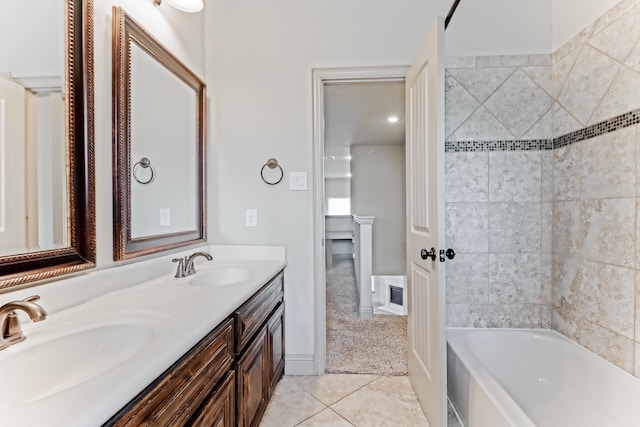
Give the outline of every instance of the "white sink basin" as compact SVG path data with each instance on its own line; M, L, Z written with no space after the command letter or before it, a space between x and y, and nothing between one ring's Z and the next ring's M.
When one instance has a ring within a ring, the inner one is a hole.
M40 340L39 336L31 339L29 333L25 332L27 340L3 350L0 356L0 377L4 386L0 388L0 412L21 404L30 403L66 390L91 380L117 367L144 350L151 341L155 334L154 328L148 324L125 321L88 326L68 332L48 334L45 340Z
M196 272L193 278L189 279L188 284L198 286L221 286L233 284L248 280L252 274L250 269L243 265L231 264L224 264L222 265L217 265L204 268Z

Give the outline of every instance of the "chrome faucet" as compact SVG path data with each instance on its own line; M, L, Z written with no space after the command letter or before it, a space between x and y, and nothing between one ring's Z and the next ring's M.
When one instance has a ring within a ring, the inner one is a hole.
M26 339L22 331L20 321L16 310L21 310L25 312L29 315L30 319L36 322L46 319L47 313L41 306L34 302L40 299L39 295L34 295L23 300L13 301L0 306L0 322L2 330L2 334L0 340L0 351L10 346Z
M185 256L181 258L175 258L171 260L178 263L177 270L175 276L177 278L184 277L195 274L196 272L194 265L194 259L200 256L204 257L209 261L214 260L210 253L204 252L195 252L189 256Z
M212 261L213 259L212 255L206 252L196 252L194 253L188 257L184 267L187 276L197 273L196 272L194 265L194 259L200 256L205 257L208 261Z

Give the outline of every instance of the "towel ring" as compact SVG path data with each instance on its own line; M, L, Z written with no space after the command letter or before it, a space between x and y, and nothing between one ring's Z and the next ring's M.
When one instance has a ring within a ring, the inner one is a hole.
M284 176L284 172L282 168L278 163L277 159L273 158L269 158L265 164L262 167L260 172L262 180L269 185L275 185L281 182ZM270 169L274 169L279 168L280 176L276 181L269 181L265 178L264 174L266 166Z
M136 181L141 184L149 184L154 180L155 176L155 171L151 164L150 159L146 157L142 157L139 161L134 164L133 169L133 176ZM137 175L139 169L137 168L149 169L151 174L148 180L141 180Z

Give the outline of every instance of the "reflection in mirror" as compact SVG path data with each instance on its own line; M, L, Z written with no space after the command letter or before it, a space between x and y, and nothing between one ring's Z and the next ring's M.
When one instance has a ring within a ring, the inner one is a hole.
M114 204L116 211L114 230L114 257L117 261L203 241L205 236L204 205L204 83L120 8L114 7L114 85L116 89L114 101L114 128L116 132L114 143Z
M93 82L91 65L92 2L79 0L36 0L28 2L1 2L0 7L0 39L12 41L0 44L0 291L15 286L95 266L95 234L93 180Z

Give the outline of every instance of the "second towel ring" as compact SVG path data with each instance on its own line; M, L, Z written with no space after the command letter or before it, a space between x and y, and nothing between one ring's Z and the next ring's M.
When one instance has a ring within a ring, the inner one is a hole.
M132 173L134 178L138 183L143 184L148 184L152 182L155 178L155 171L151 164L150 159L146 157L142 157L139 161L134 164ZM145 180L143 178L142 180L137 176L138 168L149 169L151 174L149 178Z
M275 185L281 182L284 176L284 172L282 168L278 163L277 159L273 158L269 158L265 164L262 167L260 172L262 180L269 185ZM279 168L280 176L277 180L270 181L265 178L264 174L266 166L270 169L274 169Z

